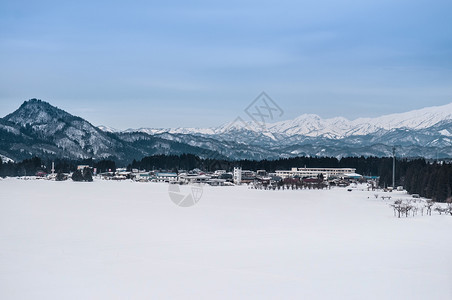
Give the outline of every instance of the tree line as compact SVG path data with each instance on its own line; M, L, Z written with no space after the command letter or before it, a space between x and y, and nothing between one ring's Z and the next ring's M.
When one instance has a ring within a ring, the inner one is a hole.
M92 159L74 160L65 159L43 160L37 156L29 159L26 159L20 162L9 162L5 163L0 160L0 177L4 177L8 176L12 177L17 176L32 176L42 172L43 173L50 173L52 168L52 161L54 164L55 173L70 173L76 171L78 165L86 165L93 168L96 168L98 173L102 172L106 172L110 170L114 172L116 169L116 163L111 160L101 160L97 161Z
M133 168L145 170L175 170L190 170L197 168L206 171L224 170L231 171L235 167L239 166L247 170L265 170L272 173L276 170L287 170L293 167L305 167L310 168L317 167L321 168L323 167L340 168L351 167L356 168L358 173L365 175L377 175L389 168L392 175L392 158L364 157L347 157L340 159L333 157L303 157L282 158L274 160L240 160L236 161L228 160L220 160L207 158L203 159L195 155L189 154L184 154L180 155L156 155L144 157L140 160L135 160L126 167L130 170Z
M435 163L431 164L424 161L417 161L405 166L407 167L402 178L401 178L404 186L407 191L412 194L419 194L420 196L428 198L438 202L450 201L452 188L452 164L448 163L439 164Z

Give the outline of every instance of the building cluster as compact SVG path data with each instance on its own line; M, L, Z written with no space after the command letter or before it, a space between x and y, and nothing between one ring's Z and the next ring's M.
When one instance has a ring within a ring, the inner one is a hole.
M375 189L378 185L379 176L365 176L356 173L356 168L305 168L293 168L290 170L278 170L275 172L277 176L282 178L283 182L289 184L314 185L312 184L327 186L347 186L352 183L363 182L367 182L370 188Z
M324 188L330 186L347 186L351 183L356 182L368 182L372 189L378 186L378 177L374 176L364 176L357 174L355 168L291 168L291 170L277 170L274 172L268 172L265 170L244 170L240 167L235 167L231 173L225 170L217 170L213 172L206 172L199 169L195 169L188 171L184 170L172 171L165 171L159 170L149 171L134 169L118 168L115 170L108 170L108 172L98 173L96 168L91 167L87 165L78 165L77 170L84 170L89 169L92 175L109 180L124 180L128 179L140 182L164 182L176 184L206 184L214 186L218 186L248 184L258 188L273 188L287 186L294 188L305 187ZM45 178L53 180L65 180L71 177L73 174L56 174L54 171L54 164L52 164L52 173L43 175L37 174L37 178Z
M124 168L119 168L114 172L107 172L99 174L103 179L120 180L130 179L142 182L163 182L185 184L202 183L214 186L220 186L237 184L250 183L265 180L276 182L282 180L273 173L268 173L264 170L255 171L243 170L240 168L234 168L234 172L228 172L225 170L217 170L213 172L207 172L197 169L188 171L184 170L179 170L178 172L162 171L144 171L136 169L128 170Z
M128 170L124 168L118 168L115 173L109 172L98 174L105 179L119 180L130 179L141 182L162 182L182 184L190 184L199 183L217 186L247 184L251 184L274 185L288 183L299 182L303 184L316 184L323 183L329 185L346 186L353 182L364 180L375 180L377 177L366 177L356 173L356 169L352 168L293 168L290 170L278 170L274 172L268 172L265 170L259 170L255 171L249 170L244 170L239 167L235 167L231 173L224 170L217 170L213 172L206 172L196 169L190 171L180 170L178 172L162 171L145 171L136 169Z

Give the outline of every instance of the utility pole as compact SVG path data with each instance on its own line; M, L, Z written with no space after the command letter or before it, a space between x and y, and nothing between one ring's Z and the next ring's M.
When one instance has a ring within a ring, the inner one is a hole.
M393 167L392 186L394 190L395 187L395 151L396 149L394 145L392 149L393 151Z

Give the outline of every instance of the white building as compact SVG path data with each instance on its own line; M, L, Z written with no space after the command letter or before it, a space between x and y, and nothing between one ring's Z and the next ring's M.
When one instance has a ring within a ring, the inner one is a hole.
M241 184L242 176L242 168L240 167L234 167L233 174L233 180L234 184Z
M218 175L219 176L226 173L226 170L216 170L214 173L214 175Z
M276 175L282 178L286 178L291 177L298 176L302 178L305 177L316 177L320 174L323 174L323 177L326 179L332 176L339 177L343 176L346 174L354 174L356 170L355 168L293 168L290 170L277 170Z
M179 175L179 182L188 184L195 183L204 183L211 179L211 177L206 175L188 174L184 173Z
M158 172L154 174L154 180L159 181L170 182L174 182L178 180L178 176L176 173Z
M224 179L210 179L206 181L206 183L212 186L224 186L226 182L226 180Z

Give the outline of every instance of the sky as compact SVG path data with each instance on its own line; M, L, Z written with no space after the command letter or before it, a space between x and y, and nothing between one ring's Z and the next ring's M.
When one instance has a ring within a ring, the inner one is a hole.
M0 116L4 116L18 108L22 102L31 98L42 99L71 113L83 117L95 125L105 125L120 129L147 127L206 127L217 126L239 117L246 118L245 109L262 91L266 92L284 112L280 119L291 119L305 113L317 114L325 118L340 116L350 119L375 116L452 103L452 1L385 1L344 1L328 0L306 1L87 1L0 1Z

